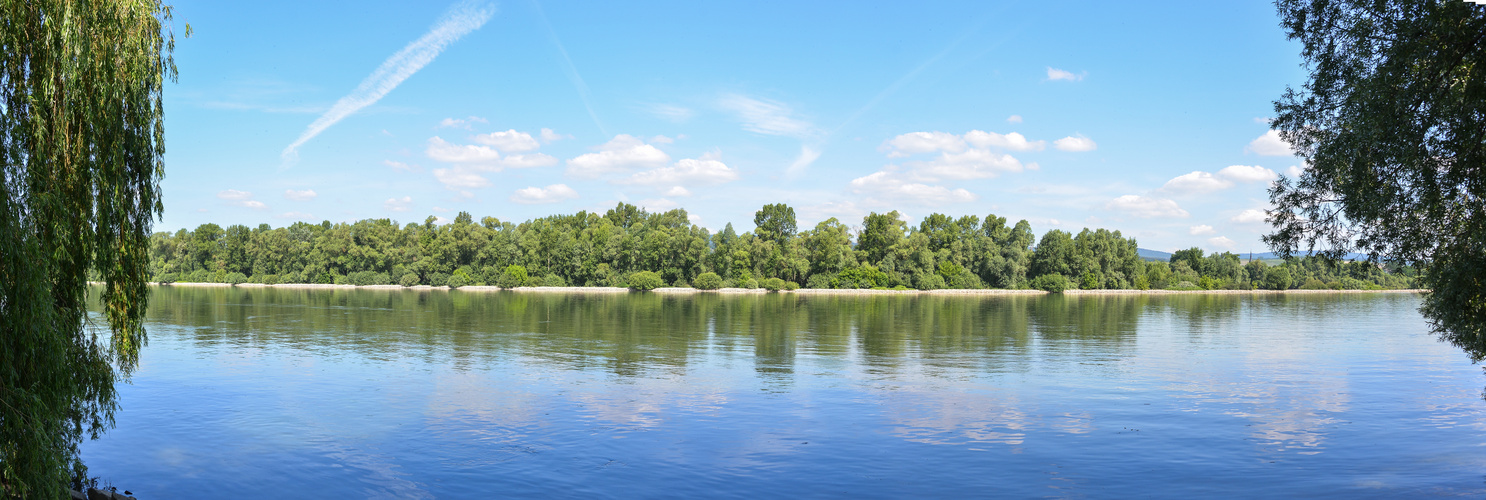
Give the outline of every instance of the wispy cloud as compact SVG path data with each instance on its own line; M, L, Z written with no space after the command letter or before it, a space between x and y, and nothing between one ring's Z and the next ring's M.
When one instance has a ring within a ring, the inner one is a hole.
M721 107L736 114L746 130L762 134L795 137L805 137L815 134L815 126L809 122L796 117L792 108L785 104L777 101L756 99L736 94L724 94L718 102Z
M342 119L378 101L405 80L435 59L445 48L465 35L483 26L494 14L494 6L471 2L464 2L455 6L427 33L387 59L349 94L337 101L330 109L309 125L297 139L282 151L281 155L287 166L297 159L299 147Z
M786 170L786 176L792 178L798 177L815 161L819 158L821 151L807 146L802 146L800 154Z
M1075 74L1069 71L1050 67L1047 67L1047 81L1054 81L1062 80L1067 81L1080 81L1087 75L1087 71L1080 74Z

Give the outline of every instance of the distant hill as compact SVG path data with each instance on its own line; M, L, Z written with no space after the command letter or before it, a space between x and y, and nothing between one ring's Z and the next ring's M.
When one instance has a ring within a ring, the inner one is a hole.
M1140 248L1138 248L1138 256L1147 261L1169 261L1172 253ZM1281 258L1272 252L1266 252L1264 253L1238 253L1241 259L1246 261L1250 259L1252 254L1252 259L1261 260L1278 260ZM1343 260L1356 261L1362 261L1367 259L1367 255L1359 253L1348 253ZM1308 255L1306 253L1297 253L1296 256Z
M1355 261L1364 261L1369 257L1365 254L1355 252L1346 254L1342 260ZM1280 257L1272 252L1252 254L1254 259L1263 260L1271 260L1280 259ZM1299 257L1309 255L1309 252L1297 252L1294 256ZM1241 252L1240 256L1245 259L1249 259L1249 254L1242 254Z
M1169 261L1172 254L1168 252L1164 252L1141 248L1137 248L1138 256L1147 261Z

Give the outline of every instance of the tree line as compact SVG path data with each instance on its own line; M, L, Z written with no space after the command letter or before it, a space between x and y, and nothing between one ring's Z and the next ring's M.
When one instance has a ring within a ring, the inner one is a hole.
M799 230L794 209L784 204L768 204L755 213L754 230L740 233L729 224L715 234L691 222L684 208L654 213L623 202L602 214L590 211L544 217L518 223L461 212L451 223L438 224L435 217L401 226L389 219L367 219L351 223L295 223L286 227L202 224L193 231L161 232L151 236L151 268L156 282L281 283L430 286L611 286L645 288L664 286L783 288L1016 289L1175 289L1406 288L1416 286L1413 268L1364 262L1342 262L1313 257L1295 258L1275 267L1228 252L1209 254L1198 248L1178 251L1166 262L1141 259L1135 239L1104 229L1084 229L1076 234L1054 229L1036 238L1027 220L1010 224L1001 216L931 214L912 226L897 211L868 214L856 229L832 217L807 230Z

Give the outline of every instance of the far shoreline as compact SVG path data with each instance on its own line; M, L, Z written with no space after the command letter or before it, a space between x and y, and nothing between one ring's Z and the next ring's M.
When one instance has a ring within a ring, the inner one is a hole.
M467 286L456 288L421 285L406 287L399 285L295 284L272 284L242 283L238 284L183 282L162 283L149 282L153 286L280 288L285 289L356 289L379 290L433 290L475 292L495 292L604 294L627 293L631 289L620 287L526 287L504 288L493 286ZM1428 289L1336 290L1331 289L1317 290L1290 289L1286 290L1163 290L1110 289L1082 290L1071 289L1060 292L1066 295L1180 295L1185 294L1234 295L1311 294L1428 293ZM956 289L920 290L828 289L782 290L778 292L805 295L968 295L991 296L1022 295L1046 295L1052 293L1034 289ZM654 293L673 294L712 293L723 294L761 294L772 293L765 289L727 288L712 290L678 287L662 287L650 291ZM96 285L102 282L89 282Z

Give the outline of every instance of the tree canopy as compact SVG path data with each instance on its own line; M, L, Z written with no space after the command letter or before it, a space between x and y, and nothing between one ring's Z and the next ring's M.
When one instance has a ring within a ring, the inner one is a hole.
M431 221L401 225L389 219L370 219L349 223L298 223L284 227L203 224L194 230L152 236L152 268L157 281L241 283L329 283L362 285L501 286L604 286L637 288L636 275L652 286L743 287L873 288L877 287L922 289L1027 288L1036 277L1056 274L1079 289L1135 288L1218 289L1287 288L1400 288L1412 286L1411 268L1351 263L1321 265L1312 257L1273 267L1257 260L1244 265L1237 254L1180 251L1172 262L1146 262L1139 257L1135 240L1105 229L1085 229L1076 234L1052 229L1037 244L1029 223L1022 220L1009 228L1004 217L931 213L911 226L896 212L869 214L861 220L861 233L836 218L827 219L804 231L779 231L772 217L762 217L756 229L739 234L730 224L715 234L692 223L685 209L652 213L622 202L602 215L590 212L544 217L516 223L485 216L478 225L468 213L462 213L442 226ZM794 212L785 204L766 205L775 215Z
M77 451L83 436L96 437L111 424L116 405L115 375L128 376L146 339L142 321L148 295L150 227L161 210L158 182L162 174L163 134L162 85L174 75L169 9L152 0L85 2L54 0L0 1L0 160L0 363L0 490L4 496L30 498L67 497L65 485L86 475ZM109 330L100 332L85 325L90 272L105 282L100 295Z
M1273 233L1264 239L1280 253L1320 247L1333 258L1355 248L1381 259L1421 265L1423 284L1431 289L1423 309L1437 333L1468 351L1476 362L1486 357L1486 6L1461 1L1281 0L1277 5L1289 38L1300 41L1310 76L1302 89L1289 88L1276 103L1272 125L1308 165L1297 179L1281 178L1271 189Z

